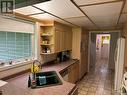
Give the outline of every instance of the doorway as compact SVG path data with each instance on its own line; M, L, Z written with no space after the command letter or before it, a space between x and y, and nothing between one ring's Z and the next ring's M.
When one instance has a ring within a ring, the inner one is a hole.
M99 33L93 32L95 33L91 32L89 35L89 62L88 67L89 71L88 71L90 75L94 73L98 75L97 76L99 75L99 77L106 78L111 78L107 81L110 81L112 86L112 89L114 89L115 73L116 73L115 60L114 61L115 52L117 44L118 37L119 39L120 37L120 30L119 32L115 31L107 33L101 32L102 33L97 32Z
M88 58L89 61L88 70L93 69L93 71L96 67L97 63L97 61L102 60L102 59L106 61L108 67L108 65L110 48L110 41L111 35L107 33L92 33L88 36L90 37L89 42L89 60Z
M109 55L110 43L110 34L97 34L96 37L96 60L103 59L108 60L109 59Z

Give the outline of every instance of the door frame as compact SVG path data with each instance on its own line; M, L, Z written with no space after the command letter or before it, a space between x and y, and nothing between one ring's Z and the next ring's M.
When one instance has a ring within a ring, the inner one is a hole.
M90 62L90 54L91 50L90 52L91 40L91 35L92 33L103 34L107 34L111 32L119 32L119 34L121 30L105 30L101 31L89 31L89 37L88 50L88 66L87 71L89 74ZM110 51L110 48L109 46L109 50ZM111 53L109 52L109 54ZM110 37L111 37L111 36L110 35Z

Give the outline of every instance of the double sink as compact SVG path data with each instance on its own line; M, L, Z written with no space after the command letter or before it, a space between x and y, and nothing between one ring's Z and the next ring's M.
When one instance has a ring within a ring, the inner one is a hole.
M59 77L55 71L48 71L46 72L40 72L35 74L36 78L36 87L35 88L45 87L50 86L61 85L62 83L61 79Z

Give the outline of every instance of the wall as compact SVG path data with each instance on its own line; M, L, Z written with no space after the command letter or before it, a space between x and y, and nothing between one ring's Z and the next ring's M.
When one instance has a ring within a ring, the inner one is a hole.
M96 59L96 33L91 33L91 37L90 46L90 59L89 68L94 68L95 67Z
M119 36L119 33L117 32L111 32L110 35L111 35L110 44L110 49L109 53L110 51L109 56L109 69L110 69L114 70L115 68L115 63L114 59L115 49L117 44L117 40Z
M84 29L83 28L81 35L81 51L80 49L81 53L80 51L81 55L80 53L81 57L81 76L80 74L81 77L85 75L83 74L86 74L88 70L88 47L89 39L89 35L88 31L87 31Z

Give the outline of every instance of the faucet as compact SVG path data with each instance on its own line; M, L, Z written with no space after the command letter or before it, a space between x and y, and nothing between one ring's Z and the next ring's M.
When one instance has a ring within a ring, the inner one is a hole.
M40 72L38 71L42 68L41 63L40 61L36 60L34 60L32 66L31 71L33 74L33 80L35 80L36 72ZM34 65L38 63L39 63L39 65Z
M40 69L42 68L41 63L40 61L36 60L34 60L33 63L33 70L34 72L34 67L35 63L39 63L39 65L38 65Z

